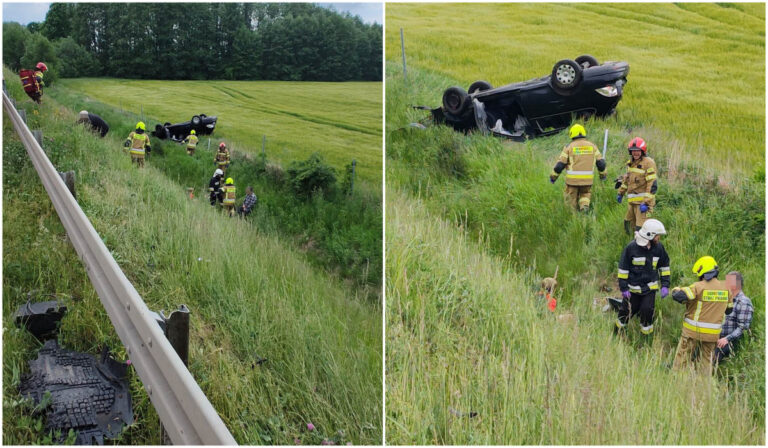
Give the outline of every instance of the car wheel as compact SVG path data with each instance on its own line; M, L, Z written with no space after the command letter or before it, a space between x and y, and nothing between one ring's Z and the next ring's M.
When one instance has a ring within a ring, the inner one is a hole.
M600 65L597 59L590 55L581 55L574 60L579 65L584 69L591 67L599 66Z
M476 81L469 86L468 93L470 95L476 92L481 92L487 90L489 90L493 88L491 84L486 81L479 80L481 81Z
M574 61L569 59L565 59L557 62L553 68L551 78L553 84L557 87L566 90L572 89L578 85L582 78L582 67Z
M460 87L454 86L445 90L443 97L443 108L448 112L454 115L461 115L466 109L469 99L468 93Z
M192 125L197 126L201 123L201 117L197 115L196 115L192 117L191 121Z
M165 122L164 125L166 127L171 126L171 123L169 122Z
M205 114L200 114L200 117L204 119L205 118L208 116Z

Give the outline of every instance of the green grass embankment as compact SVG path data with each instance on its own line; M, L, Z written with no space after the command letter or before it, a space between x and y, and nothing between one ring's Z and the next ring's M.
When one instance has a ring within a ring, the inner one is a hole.
M392 443L501 444L763 444L765 429L765 229L762 108L746 101L741 124L753 131L723 126L717 128L722 135L704 147L698 144L709 128L706 121L696 121L701 136L685 122L656 120L640 120L640 113L658 103L658 97L627 90L614 118L585 123L590 138L602 147L603 130L609 128L608 179L623 173L627 142L633 136L644 136L660 171L657 216L668 228L664 243L672 259L672 285L685 285L694 281L690 268L699 256L714 255L723 271L740 270L745 276L745 293L752 298L756 310L751 329L737 357L724 365L712 380L668 370L680 335L683 307L668 299L658 301L653 344L643 345L636 322L631 323L628 341L611 337L615 315L594 309L592 299L616 294L615 276L620 252L629 239L621 227L627 204L617 205L611 180L593 188L594 215L584 217L569 211L562 202L563 178L552 187L547 178L568 136L564 133L519 144L476 134L464 135L442 126L421 131L406 125L424 118L426 113L408 108L415 104L438 105L445 87L465 84L494 72L486 55L497 57L501 49L465 52L455 44L480 37L457 25L459 36L439 44L424 37L428 26L406 28L406 50L409 56L408 83L404 83L400 60L389 59L387 74L387 340L387 437ZM453 8L438 11L433 5L394 5L390 30L409 23L444 23L462 16ZM558 313L567 317L558 321L536 295L541 277L552 276L559 266ZM760 102L764 91L756 67L743 75ZM646 86L652 83L632 68L629 85ZM712 111L732 92L711 98ZM706 115L708 111L688 103L688 113ZM504 66L514 71L533 64L512 64L506 58ZM393 31L386 42L388 50L400 39ZM676 67L660 66L671 82ZM719 151L727 141L738 151ZM498 5L503 10L533 5ZM511 81L547 73L543 70ZM552 5L554 13L568 6ZM455 5L460 11L475 6ZM473 75L456 76L471 69Z
M276 170L284 174L276 176L264 171L264 164L256 149L237 145L226 177L232 177L238 190L238 204L242 203L246 186L253 185L260 202L248 220L262 232L274 233L294 242L317 265L359 287L363 295L373 302L379 302L382 280L382 210L380 185L357 177L354 194L347 195L341 189L345 174L343 170L337 170L338 188L334 191L308 201L296 197L287 184L284 170L288 164ZM178 191L184 191L186 187L195 187L195 195L203 201L208 199L208 183L216 166L212 161L222 133L217 130L208 150L208 137L202 137L193 158L186 154L185 146L151 137L153 152L147 163L160 169L170 178L178 182ZM85 109L102 117L110 124L110 131L105 141L115 149L122 148L122 143L140 117L84 96L78 91L59 85L49 92L50 96L75 111ZM276 165L269 148L266 153L268 165Z
M152 310L172 310L184 302L192 310L189 369L239 444L293 444L296 437L304 444L319 444L325 437L340 443L378 444L381 439L381 317L379 305L365 302L351 289L309 265L297 250L287 248L283 239L261 232L248 222L227 219L202 201L188 199L179 185L149 163L143 171L134 168L122 147L73 125L76 114L47 96L42 106L33 106L16 84L8 82L10 90L27 112L30 129L43 129L45 150L59 171L75 170L79 203L132 283ZM46 294L59 294L70 309L63 321L59 341L65 347L97 354L103 344L111 346L120 360L126 355L76 256L24 150L6 118L3 124L3 237L4 415L4 444L34 444L45 440L36 418L21 404L17 389L20 375L28 371L27 361L34 358L39 343L12 323L12 312L26 301L29 290L44 301ZM136 374L130 377L136 423L125 432L120 443L160 444L157 418ZM318 429L310 434L305 427L311 421Z

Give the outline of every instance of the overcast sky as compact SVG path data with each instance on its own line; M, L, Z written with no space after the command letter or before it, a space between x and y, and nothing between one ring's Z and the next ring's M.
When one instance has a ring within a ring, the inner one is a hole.
M2 14L3 14L2 21L13 21L25 25L31 22L43 22L51 2L41 3L24 2L26 3L3 3ZM383 3L317 3L322 6L331 8L341 12L347 11L354 15L360 16L365 23L383 23Z

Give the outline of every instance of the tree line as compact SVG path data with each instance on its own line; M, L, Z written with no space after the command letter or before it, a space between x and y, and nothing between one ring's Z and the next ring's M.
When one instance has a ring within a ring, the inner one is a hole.
M40 59L49 65L48 83L58 77L107 77L168 80L193 79L324 81L382 81L382 25L365 23L358 17L340 13L312 4L298 3L53 3L43 22L23 26L12 22L3 24L3 62L14 70L31 67Z

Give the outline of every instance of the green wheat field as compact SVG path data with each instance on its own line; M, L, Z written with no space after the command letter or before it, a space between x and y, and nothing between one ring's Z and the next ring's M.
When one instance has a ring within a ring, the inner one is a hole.
M765 444L765 169L764 4L388 4L387 8L386 133L387 174L386 253L386 426L389 444ZM672 260L672 286L692 283L691 265L702 255L714 255L723 271L740 270L756 310L750 331L735 358L724 364L712 378L669 370L681 331L683 307L668 299L657 299L654 341L647 345L633 320L626 340L612 337L614 314L593 305L593 299L619 295L615 279L618 257L629 240L621 227L627 204L617 205L611 181L593 187L593 214L581 217L564 207L561 180L552 187L547 177L568 137L565 133L520 144L435 126L422 131L407 125L427 117L410 105L439 106L445 88L484 79L496 86L550 74L555 61L590 53L601 61L624 60L632 67L614 118L585 122L589 138L602 147L604 129L609 129L607 157L609 180L621 174L628 140L642 135L660 170L657 216L668 228L664 242ZM537 293L540 280L558 271L557 311L550 314ZM404 29L409 78L403 79L399 28Z
M110 79L64 79L59 83L62 88L76 91L99 102L146 117L149 131L157 123L177 123L190 120L193 115L201 113L219 118L212 138L225 140L234 151L257 153L261 151L262 137L266 135L266 151L269 157L287 166L289 162L305 159L316 151L339 170L356 158L359 176L378 185L382 177L382 82L347 82L343 83L263 81L157 81ZM207 137L201 136L201 145L206 145Z

